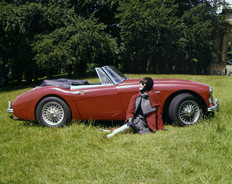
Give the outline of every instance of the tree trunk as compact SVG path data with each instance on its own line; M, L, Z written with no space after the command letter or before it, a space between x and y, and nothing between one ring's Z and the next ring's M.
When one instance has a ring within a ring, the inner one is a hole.
M78 76L83 77L85 77L86 69L87 71L87 66L86 62L82 61L81 61L77 70L78 70Z
M79 65L77 63L73 65L73 78L76 79L78 78L78 71Z
M72 78L73 67L74 66L71 65L67 66L67 68L68 72L67 70L68 73L68 78Z
M47 69L47 77L48 79L52 79L53 77L52 73L52 69Z

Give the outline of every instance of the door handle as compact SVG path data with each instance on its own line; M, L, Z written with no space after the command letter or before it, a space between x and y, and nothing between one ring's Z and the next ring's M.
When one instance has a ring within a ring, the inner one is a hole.
M72 93L75 95L84 95L85 92L83 91L77 91Z

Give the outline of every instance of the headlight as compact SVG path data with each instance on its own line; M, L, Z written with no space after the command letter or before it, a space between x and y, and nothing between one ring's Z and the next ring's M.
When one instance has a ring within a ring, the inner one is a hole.
M210 94L209 99L209 103L213 103L213 91L212 87L209 87L209 96Z
M209 87L210 96L212 96L213 91L212 87Z

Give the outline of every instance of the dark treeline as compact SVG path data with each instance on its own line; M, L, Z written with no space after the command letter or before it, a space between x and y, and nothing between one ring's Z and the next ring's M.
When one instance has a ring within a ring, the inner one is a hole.
M109 64L114 65L123 71L134 73L199 73L202 68L208 68L214 54L213 46L218 34L223 32L228 25L225 15L218 14L216 9L223 4L223 0L90 0L92 1L82 0L0 0L0 85L8 85L10 80L17 80L19 83L25 80L29 83L34 80L47 75L50 79L55 74L66 73L73 78L85 76L85 72L93 65L97 66Z

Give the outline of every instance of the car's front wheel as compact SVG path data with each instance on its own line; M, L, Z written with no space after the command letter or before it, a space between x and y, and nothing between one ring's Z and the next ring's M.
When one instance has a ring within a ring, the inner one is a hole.
M186 93L182 93L184 94L177 95L171 102L169 108L169 117L170 117L172 121L176 122L178 125L182 126L186 126L195 124L200 118L202 113L202 109L199 104L195 97L193 95Z
M51 127L60 127L69 122L71 117L71 112L69 106L62 100L56 97L48 97L44 99L38 104L38 105L36 109L36 119L41 125Z

